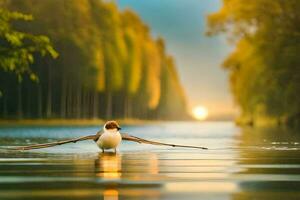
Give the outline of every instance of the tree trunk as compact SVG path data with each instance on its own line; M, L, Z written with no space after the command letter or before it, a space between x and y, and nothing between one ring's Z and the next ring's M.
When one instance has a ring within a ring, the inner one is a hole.
M88 118L88 92L84 87L83 91L83 95L82 106L83 112L82 110L83 114L83 118L85 119Z
M66 88L67 90L66 85L66 81L65 77L63 77L61 91L60 109L60 116L61 118L65 118L66 116Z
M88 90L87 101L87 118L89 118L89 119L93 117L93 111L92 113L93 105L92 103L93 99L93 92L89 91Z
M93 119L97 119L99 116L99 110L98 112L99 106L99 95L97 91L95 89L93 96L93 109L92 111L93 115Z
M47 95L46 116L47 118L51 118L52 114L52 74L51 65L50 67L48 63L48 86Z
M106 108L106 117L107 119L111 119L112 115L112 93L109 91L106 96L107 97Z
M125 120L127 118L131 118L132 116L132 95L128 94L125 94L124 103L124 116Z
M127 118L132 118L132 97L133 96L129 95L127 101Z
M72 98L72 87L71 82L69 85L68 83L67 89L66 104L66 117L69 118L73 118L73 113Z
M26 104L25 119L26 117L29 118L32 116L31 98L32 94L31 89L33 88L28 88L31 86L27 85L26 92Z
M81 86L78 86L76 93L76 106L75 104L76 110L76 117L77 119L81 118L81 112L82 96L82 90Z
M21 83L18 83L17 85L18 101L17 113L18 119L22 119L23 117L23 113L22 98L22 88Z
M124 96L124 106L123 104L124 108L123 111L124 109L123 113L124 111L123 115L124 119L127 119L128 115L128 96L126 93Z
M4 94L3 99L3 118L7 118L7 99L6 94Z
M38 105L37 104L38 112L38 118L42 118L42 91L40 83L37 85L38 89L38 95L37 99L38 97L37 101Z
M82 93L82 107L81 105L82 111L82 117L80 118L85 118L86 116L85 117L86 113L85 115L86 111L85 105L86 103L86 97L85 99L86 94L84 93L86 93L85 88L83 88Z

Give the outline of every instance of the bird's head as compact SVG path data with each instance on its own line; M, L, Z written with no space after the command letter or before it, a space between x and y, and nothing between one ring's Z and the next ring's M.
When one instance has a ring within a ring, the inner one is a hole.
M117 122L115 121L107 121L104 126L104 130L107 131L117 131L121 130L121 128Z

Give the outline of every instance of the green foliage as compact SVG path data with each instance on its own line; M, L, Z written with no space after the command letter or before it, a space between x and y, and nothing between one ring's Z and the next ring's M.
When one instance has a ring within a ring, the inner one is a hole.
M123 20L124 34L124 38L127 49L127 57L125 63L126 64L125 71L125 76L126 92L130 94L130 95L134 95L138 90L142 75L142 50L143 46L142 45L143 41L150 38L146 38L145 34L141 34L147 32L147 27L140 23L139 19L131 10L126 10L122 15Z
M147 26L141 22L140 18L133 12L129 10L119 11L115 3L98 0L7 0L5 6L13 11L32 14L25 16L30 19L33 15L34 20L27 24L22 21L13 25L29 35L47 35L60 55L57 59L29 56L28 61L35 59L31 69L37 72L37 76L31 75L32 79L40 78L40 85L33 84L26 80L22 83L21 87L16 84L14 79L10 77L0 79L1 85L5 85L8 91L8 85L13 88L0 104L4 117L14 117L21 108L25 111L25 116L34 117L89 118L110 118L114 117L170 119L178 119L184 117L185 109L185 99L176 72L174 62L161 62L169 57L159 44L152 37ZM162 80L167 80L167 85L162 84ZM38 36L43 41L45 37ZM18 104L18 110L13 106ZM174 115L174 113L181 113L181 115ZM4 76L0 73L0 78Z
M300 6L300 1L296 0L283 1L279 0L262 0L247 2L240 0L223 0L223 6L218 12L208 16L209 34L214 34L226 32L231 40L236 44L236 48L224 63L224 67L229 70L230 74L231 87L237 104L241 107L242 113L242 117L250 118L254 121L260 117L275 118L280 123L285 122L290 123L299 123L300 109L300 78L300 58L298 53L300 50L300 16L299 12Z
M54 58L58 56L57 52L53 48L48 37L41 35L35 35L19 31L13 28L11 23L16 20L27 21L32 20L32 16L23 14L18 12L11 12L5 9L0 8L0 68L7 72L12 72L16 74L20 83L24 74L29 74L30 79L34 81L38 81L38 78L31 69L30 65L34 63L34 54L38 53L43 56L49 55Z

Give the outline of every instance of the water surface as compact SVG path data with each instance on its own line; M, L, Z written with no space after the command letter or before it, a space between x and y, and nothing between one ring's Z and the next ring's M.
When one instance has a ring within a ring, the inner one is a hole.
M127 142L123 142L117 154L110 152L102 154L92 140L45 149L28 151L14 151L0 150L0 199L161 199L232 199L236 200L257 199L300 199L300 140L299 133L281 129L241 129L228 122L209 122L203 123L181 122L172 122L149 125L129 126L122 127L124 131L143 138L175 143L206 146L210 150L203 150L153 146ZM53 141L57 140L82 136L95 133L100 127L93 126L83 127L30 127L0 127L0 146L13 146Z

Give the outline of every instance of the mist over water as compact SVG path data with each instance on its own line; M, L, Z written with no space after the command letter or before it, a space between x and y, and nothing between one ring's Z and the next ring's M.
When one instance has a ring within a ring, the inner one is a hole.
M0 199L35 199L39 198L54 199L78 199L82 198L97 199L184 199L197 199L201 198L210 199L298 199L300 195L300 137L293 131L282 129L266 129L238 128L233 123L221 122L205 122L201 123L187 122L172 122L147 125L129 126L123 126L124 132L148 139L157 140L164 142L206 146L210 150L200 150L154 146L127 142L122 143L116 155L110 152L102 154L92 140L45 149L20 152L0 150ZM62 139L76 137L94 133L101 127L91 126L84 127L0 127L0 146L12 146L46 142Z

